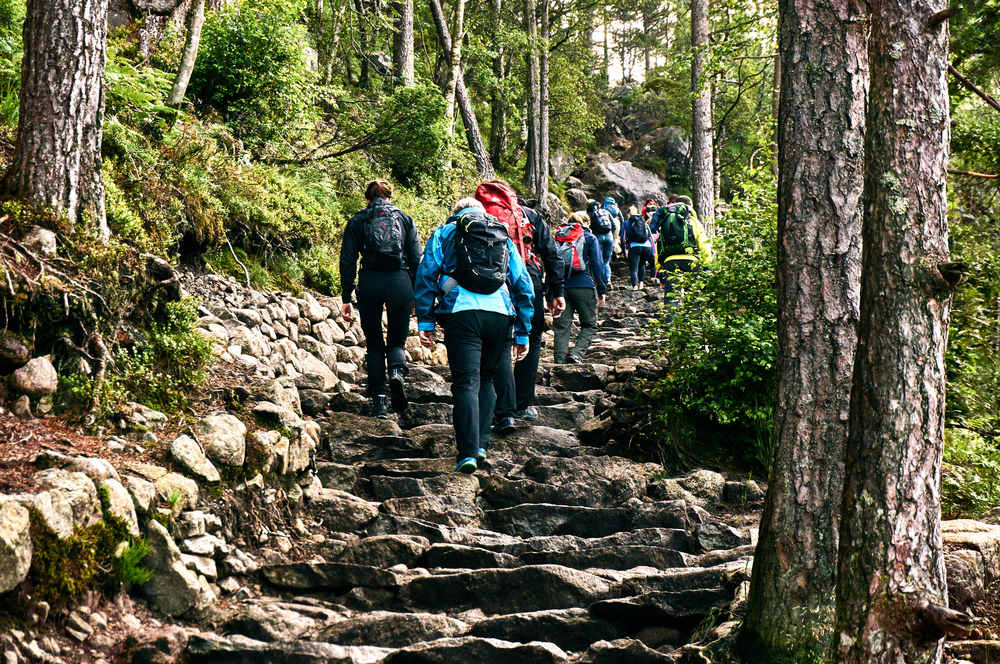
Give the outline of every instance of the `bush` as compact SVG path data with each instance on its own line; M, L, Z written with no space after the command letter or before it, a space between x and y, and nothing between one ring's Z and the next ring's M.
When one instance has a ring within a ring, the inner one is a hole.
M717 257L704 272L679 275L684 294L671 323L654 323L653 331L668 361L669 375L654 386L651 392L655 403L663 404L659 417L678 453L693 455L696 448L720 462L755 465L766 474L769 455L776 376L777 332L777 301L774 280L776 264L776 211L773 185L767 174L759 174L760 181L748 180L727 214L717 219L719 234L715 246Z
M308 68L303 33L291 21L288 8L269 3L262 5L245 0L208 15L203 29L198 56L187 93L205 106L217 110L236 136L258 152L291 130L306 128L312 118L312 102L315 97L311 73Z
M947 518L978 518L1000 503L1000 486L995 482L1000 470L1000 455L995 442L972 432L955 429L949 429L946 435L942 481L942 513Z

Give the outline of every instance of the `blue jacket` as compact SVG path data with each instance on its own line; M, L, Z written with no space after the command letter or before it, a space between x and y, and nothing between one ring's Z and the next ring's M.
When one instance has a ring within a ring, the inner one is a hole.
M583 272L571 273L564 283L564 288L596 288L599 295L604 295L606 291L603 268L603 255L597 237L587 229L585 231L584 260L587 265L587 270Z
M437 228L425 245L424 254L418 269L414 289L415 305L419 331L431 331L435 330L435 316L463 311L474 310L502 313L514 318L515 343L527 344L534 308L534 286L525 265L512 241L508 240L509 261L506 287L488 295L478 294L457 286L444 294L443 283L456 266L455 235L456 227L454 223L447 223Z
M652 248L652 237L648 238L646 242L628 242L628 234L632 219L637 218L641 219L641 217L631 217L625 221L622 227L621 240L623 244L627 244L629 248L636 246L646 246ZM652 231L650 229L650 235L652 235Z

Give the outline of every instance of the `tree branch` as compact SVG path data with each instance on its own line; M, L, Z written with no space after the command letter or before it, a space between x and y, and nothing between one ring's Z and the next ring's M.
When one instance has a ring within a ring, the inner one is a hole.
M1000 111L1000 103L990 95L982 90L973 83L956 69L950 62L947 70L962 83L967 88L976 94L995 110Z
M986 174L950 168L946 170L950 174L986 179L1000 179L1000 174Z

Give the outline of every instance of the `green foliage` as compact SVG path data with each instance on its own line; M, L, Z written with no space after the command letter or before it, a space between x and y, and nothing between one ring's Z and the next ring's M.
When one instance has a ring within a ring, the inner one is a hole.
M116 359L120 371L112 380L140 403L170 412L176 412L187 403L188 393L204 383L206 366L211 357L211 343L196 332L197 301L187 298L179 302L166 303L164 319L151 324L147 343L119 351Z
M114 572L117 579L123 586L142 585L148 582L153 577L153 570L142 566L141 562L152 549L144 538L134 538L121 550L121 554L114 560Z
M660 417L666 431L673 431L672 440L681 454L693 454L696 448L720 461L763 465L769 462L768 453L776 376L777 331L776 326L777 304L774 280L776 261L776 213L773 184L768 173L759 172L743 185L742 193L734 199L730 211L716 220L720 234L716 242L717 259L703 272L679 275L684 294L671 323L654 323L653 330L668 361L669 375L652 388L654 402L662 405Z
M378 143L373 152L393 173L395 177L408 180L424 174L431 174L443 168L442 149L447 139L447 134L443 119L445 107L444 99L435 87L399 88L381 110L374 127Z
M978 518L1000 504L1000 486L996 481L1000 468L1000 453L994 440L988 440L976 433L959 429L951 429L947 432L944 453L944 462L942 474L942 514L947 518Z
M203 29L198 56L187 93L201 104L219 112L236 137L258 152L269 145L289 138L312 123L315 93L311 74L308 68L302 32L289 21L292 8L274 3L260 4L245 0L208 15Z

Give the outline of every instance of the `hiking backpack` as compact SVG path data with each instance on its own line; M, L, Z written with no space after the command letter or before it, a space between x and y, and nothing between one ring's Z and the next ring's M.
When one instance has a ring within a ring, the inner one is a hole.
M651 232L648 223L641 216L635 215L628 220L629 226L626 239L631 243L645 244L649 240Z
M565 278L573 274L587 271L587 264L584 257L585 245L585 229L578 223L559 226L556 230L554 236L558 255L563 260L565 267Z
M368 208L368 212L364 227L363 263L366 268L381 271L397 270L405 266L404 241L404 231L398 208L391 205L375 205Z
M483 213L476 211L465 213L448 221L456 226L455 234L456 266L450 276L465 289L478 294L492 294L504 286L508 272L509 252L507 245L508 234L506 225Z
M599 207L589 211L592 223L592 232L596 235L601 235L611 233L614 227L613 222L613 217L609 211Z
M690 212L687 206L681 203L671 203L660 209L660 232L657 245L657 255L663 257L689 253L687 249L697 249L697 242L694 230L691 225Z
M477 189L475 193L476 200L483 204L486 213L492 216L505 225L508 230L508 235L526 266L532 266L540 272L541 268L541 261L533 249L534 227L524 214L521 209L515 193L510 189L502 184L491 182L484 182Z

